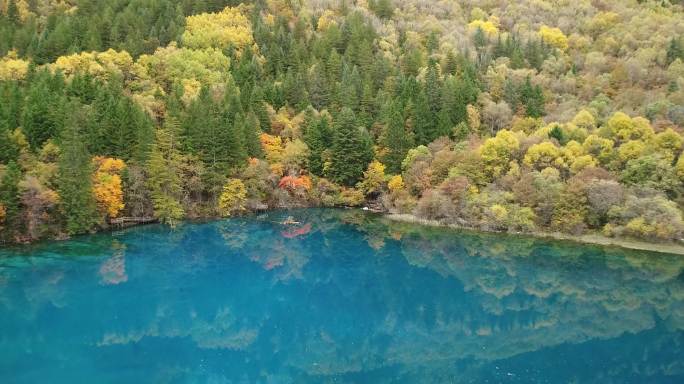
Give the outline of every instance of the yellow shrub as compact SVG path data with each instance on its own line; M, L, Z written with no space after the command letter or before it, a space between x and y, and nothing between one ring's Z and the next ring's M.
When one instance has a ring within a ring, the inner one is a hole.
M391 177L388 183L388 187L390 191L394 193L394 192L405 189L404 188L404 184L403 179L401 175L396 175Z
M491 37L496 36L499 31L497 26L494 22L490 20L486 21L482 20L474 20L467 25L471 31L475 31L480 28L484 33Z
M28 72L29 62L16 57L16 53L12 51L4 58L0 59L0 80L23 80Z
M543 41L552 46L564 51L568 48L568 39L562 31L558 28L554 28L542 25L539 31L539 33Z

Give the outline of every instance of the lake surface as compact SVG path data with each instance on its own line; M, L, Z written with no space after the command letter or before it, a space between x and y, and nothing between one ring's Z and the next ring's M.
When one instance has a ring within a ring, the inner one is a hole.
M174 230L155 225L0 251L0 383L607 383L683 383L684 379L684 257L511 236L465 232L390 222L362 211L307 209L180 226ZM289 216L300 224L280 224Z

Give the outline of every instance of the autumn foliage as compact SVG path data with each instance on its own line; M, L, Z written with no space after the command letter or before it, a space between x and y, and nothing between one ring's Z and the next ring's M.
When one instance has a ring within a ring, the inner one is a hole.
M294 191L299 189L303 189L307 191L311 189L312 185L311 179L308 176L304 175L302 176L286 176L282 177L278 184L278 188L285 189L290 191Z
M96 170L93 176L93 190L100 212L111 218L116 218L124 207L123 197L122 182L120 174L124 170L126 166L123 160L109 157L96 156L93 160Z

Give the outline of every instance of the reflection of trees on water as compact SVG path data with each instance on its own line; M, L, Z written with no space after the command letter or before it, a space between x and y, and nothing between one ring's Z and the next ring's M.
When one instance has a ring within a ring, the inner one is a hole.
M125 254L125 246L117 241L113 241L112 247L115 251L111 258L108 259L102 263L99 269L99 273L101 278L101 283L108 285L116 285L127 281L128 277L126 273Z
M78 331L85 343L100 351L115 347L152 346L155 340L182 340L200 353L222 352L216 367L239 366L250 383L264 377L281 382L299 382L310 376L342 375L349 381L387 382L397 378L411 382L466 382L481 379L482 372L518 359L537 359L556 350L584 354L583 345L610 349L613 366L592 368L603 382L617 382L627 371L648 377L667 374L684 374L681 331L684 327L684 258L511 236L450 231L385 221L359 211L307 210L269 214L259 219L246 218L182 227L169 238L167 231L155 226L132 232L96 249L76 264L48 259L29 267L19 265L11 268L1 261L0 313L11 313L12 320L0 318L0 325L15 321L31 323L47 308L71 321L102 325ZM126 251L125 278L117 286L99 285L103 266L121 259ZM282 218L293 215L306 233L284 237ZM86 282L77 279L89 270L97 286L90 295L76 291ZM69 340L69 335L28 335L27 348L50 336ZM596 379L582 376L581 366L564 379ZM194 368L175 361L178 376Z

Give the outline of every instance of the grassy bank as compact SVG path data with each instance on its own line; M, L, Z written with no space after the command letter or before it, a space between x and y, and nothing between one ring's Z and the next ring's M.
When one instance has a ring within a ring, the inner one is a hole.
M587 244L593 244L605 246L613 246L637 250L684 255L684 245L672 243L654 243L630 239L620 238L610 238L597 233L590 233L582 235L573 235L555 232L532 232L519 234L542 238L571 241ZM468 230L479 231L481 230L443 222L436 220L423 219L410 214L386 214L385 217L390 220L433 226L445 227L462 230Z

